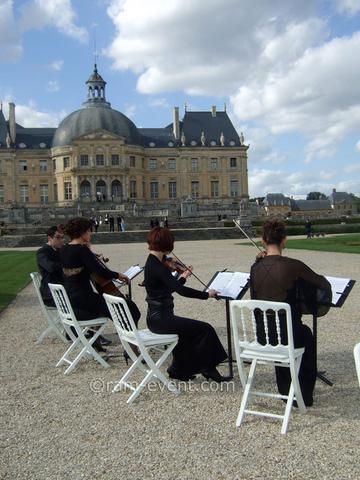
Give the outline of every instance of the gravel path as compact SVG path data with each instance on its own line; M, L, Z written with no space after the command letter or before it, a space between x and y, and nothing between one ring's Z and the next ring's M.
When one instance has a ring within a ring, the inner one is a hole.
M105 370L93 361L83 360L72 374L64 377L62 368L54 368L65 346L57 340L47 339L39 346L34 343L45 325L32 285L27 286L0 316L2 385L1 392L0 478L9 480L96 479L110 480L165 479L352 479L359 478L360 391L356 375L352 350L355 344L360 341L360 255L288 250L285 254L303 260L319 273L352 278L357 282L348 300L341 309L332 309L327 316L320 319L318 336L319 364L336 384L332 387L317 381L314 405L305 416L293 411L287 436L280 435L280 422L248 416L240 430L234 426L241 398L238 376L221 390L216 384L203 381L199 377L188 386L181 384L182 394L177 397L158 388L143 393L134 405L126 406L127 392L111 393L112 384L126 371L126 364L121 356L110 360L112 368ZM175 252L187 263L193 264L196 274L206 282L217 269L248 271L256 253L255 249L235 240L197 242L178 242ZM194 300L176 297L176 313L211 322L225 343L225 315L223 302ZM95 246L97 250L110 256L110 267L124 271L131 263L144 263L148 252L143 244ZM143 314L141 322L143 327L146 309L143 290L134 283L133 296ZM258 387L275 382L273 370L262 368L257 378ZM114 353L121 353L121 347L115 344L109 350ZM188 284L196 288L202 288L193 278Z

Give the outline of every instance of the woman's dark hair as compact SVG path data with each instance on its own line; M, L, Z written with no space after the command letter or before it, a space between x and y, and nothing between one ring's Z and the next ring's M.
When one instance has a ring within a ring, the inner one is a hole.
M263 241L267 244L271 244L280 245L281 241L286 238L285 224L281 221L277 219L272 219L274 220L269 220L264 223L262 229L262 237Z
M158 227L154 227L156 228L151 229L147 237L147 241L149 246L149 250L159 251L164 252L169 252L173 250L174 242L174 236L168 228Z
M72 240L79 237L90 229L91 229L92 224L91 220L83 217L78 217L70 220L65 226L65 232L70 238L70 240Z

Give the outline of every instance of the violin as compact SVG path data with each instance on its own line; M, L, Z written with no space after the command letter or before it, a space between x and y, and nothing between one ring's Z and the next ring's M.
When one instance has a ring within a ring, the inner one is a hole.
M111 279L104 278L99 275L95 273L91 273L90 277L98 293L102 295L104 293L115 296L126 298L125 296L118 288ZM107 268L105 264L109 261L109 258L104 257L103 254L97 254L93 252L96 258L103 267Z
M165 255L162 261L163 265L168 268L171 272L176 272L180 274L181 274L189 270L189 268L181 262L171 257L167 257Z

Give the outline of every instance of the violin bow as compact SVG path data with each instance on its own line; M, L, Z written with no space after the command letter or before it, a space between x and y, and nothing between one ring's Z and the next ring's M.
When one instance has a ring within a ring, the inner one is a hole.
M234 224L235 224L249 241L261 252L263 251L261 249L256 243L247 233L241 226L239 221L237 219L233 219Z
M207 289L209 287L195 274L179 259L174 252L171 252L171 253L181 265L182 266L188 271L190 271L190 272L194 277L195 278Z

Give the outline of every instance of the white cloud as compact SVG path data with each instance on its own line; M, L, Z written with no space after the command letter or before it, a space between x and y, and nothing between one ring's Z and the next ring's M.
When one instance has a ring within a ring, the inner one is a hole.
M360 12L360 1L358 0L335 0L335 6L338 12L340 13L344 13L350 16L353 16Z
M63 67L64 63L64 60L55 60L48 65L49 70L56 72L61 71Z
M17 104L15 110L16 122L24 127L30 128L43 127L57 127L61 121L67 114L65 110L62 110L58 112L45 111L41 111L37 109L36 103L30 100L27 104ZM7 100L11 101L9 97Z
M357 163L353 164L348 164L344 169L346 173L360 173L360 163Z
M71 0L31 0L22 7L22 13L20 21L20 26L23 31L31 29L40 29L49 26L55 27L60 32L77 40L83 43L88 40L88 35L87 31L84 27L80 27L75 24L76 18L76 14L71 2Z
M152 107L159 107L163 108L168 109L170 106L166 98L155 98L149 101L149 105Z
M16 25L13 13L13 0L2 0L0 3L0 46L1 44L0 53L0 62L6 62L17 61L21 57L22 53L21 37L17 28Z
M54 81L50 80L47 84L47 91L50 92L56 92L60 90L60 86L58 81Z

